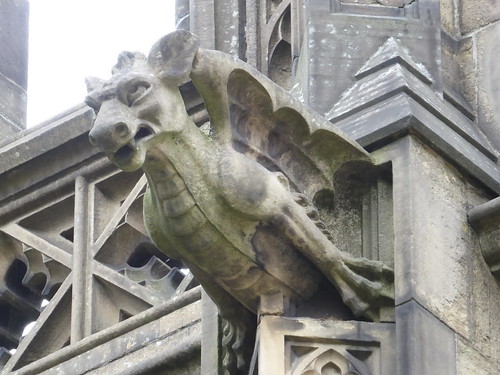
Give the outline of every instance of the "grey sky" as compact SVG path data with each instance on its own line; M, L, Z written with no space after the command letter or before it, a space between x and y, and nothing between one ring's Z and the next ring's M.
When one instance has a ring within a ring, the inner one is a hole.
M30 61L28 91L28 127L33 126L81 102L86 94L84 80L85 76L109 77L111 68L116 61L117 56L122 50L140 51L146 53L156 40L174 29L174 0L30 0Z

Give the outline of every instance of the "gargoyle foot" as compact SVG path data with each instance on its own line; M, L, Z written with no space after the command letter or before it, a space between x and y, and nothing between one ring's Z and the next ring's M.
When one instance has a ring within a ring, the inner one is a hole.
M340 264L333 267L329 275L333 280L339 291L345 304L351 309L355 316L362 316L375 321L379 321L379 312L381 307L392 306L394 303L394 277L393 270L382 262L370 260L365 258L353 258L348 256L344 256Z

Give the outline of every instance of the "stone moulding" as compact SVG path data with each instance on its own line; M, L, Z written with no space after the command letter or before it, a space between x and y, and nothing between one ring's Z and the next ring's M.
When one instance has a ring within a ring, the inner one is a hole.
M333 123L369 150L375 150L396 139L410 133L420 138L460 169L475 178L496 193L500 193L500 171L497 154L463 111L445 100L430 86L432 82L424 66L416 63L392 37L374 54L356 76L358 80L342 97L326 115Z
M25 366L17 369L14 361L10 361L3 370L2 374L23 375L35 375L52 368L66 369L69 374L76 365L81 372L87 366L98 367L119 359L123 355L131 352L129 347L118 350L110 350L109 345L117 347L117 343L112 340L129 341L136 345L136 350L160 342L168 350L168 336L174 334L166 329L161 330L160 320L164 320L163 327L175 327L176 323L170 322L169 314L176 315L175 320L180 321L177 311L184 313L185 322L181 323L179 329L184 329L184 342L179 336L175 340L174 351L158 353L163 358L157 358L156 365L160 362L167 362L181 353L183 345L190 347L199 345L200 341L199 336L201 332L193 335L188 333L189 326L195 324L199 325L201 317L190 311L199 311L199 307L184 311L183 308L189 308L193 304L199 303L201 296L201 288L197 287L180 295L174 299L166 301L120 323L87 337L75 344L63 348L58 351ZM83 353L87 355L92 351L102 353L95 358L99 357L99 362L87 361L81 357ZM144 338L144 342L136 343L137 329L148 333ZM137 363L135 371L146 371L148 365L147 361ZM189 322L188 313L193 314L192 321ZM201 325L196 329L201 330Z
M259 328L259 374L264 375L292 374L307 375L311 374L374 375L395 373L396 361L395 354L392 345L395 339L395 325L390 323L385 324L361 322L319 321L314 319L300 318L288 318L276 316L263 316Z

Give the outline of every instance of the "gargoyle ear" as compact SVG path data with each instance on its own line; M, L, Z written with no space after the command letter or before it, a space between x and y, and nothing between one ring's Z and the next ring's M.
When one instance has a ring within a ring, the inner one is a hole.
M172 81L178 84L188 81L191 71L194 58L200 46L200 40L193 34L184 30L178 30L161 38L151 49L148 58L148 63L159 75L161 79Z
M105 82L105 81L99 78L95 77L86 77L85 80L87 91L89 94L91 92L102 88Z

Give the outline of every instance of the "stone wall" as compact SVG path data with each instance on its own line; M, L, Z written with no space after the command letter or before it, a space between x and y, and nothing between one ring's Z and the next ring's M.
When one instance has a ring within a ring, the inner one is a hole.
M485 191L470 183L463 175L420 142L408 137L376 152L377 158L391 158L394 172L395 266L398 282L396 288L396 325L398 334L397 345L406 353L400 360L398 373L433 374L466 374L468 369L475 369L470 373L491 374L498 370L500 357L494 348L499 345L500 335L498 324L500 289L481 253L477 235L467 221L467 213L470 208L488 201L491 196Z
M21 130L26 127L27 82L28 62L28 26L29 6L27 0L0 0L0 94L1 98L0 103L0 141Z
M443 48L456 52L455 61L451 62L449 56L444 57L449 76L450 85L458 86L461 93L471 107L476 117L476 122L495 147L500 151L500 110L498 106L500 99L500 92L498 83L500 77L496 62L496 56L500 46L500 6L497 1L485 0L440 0L443 32L453 40Z

